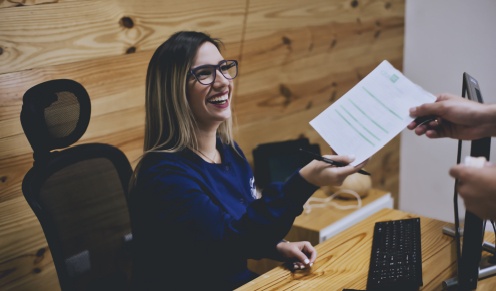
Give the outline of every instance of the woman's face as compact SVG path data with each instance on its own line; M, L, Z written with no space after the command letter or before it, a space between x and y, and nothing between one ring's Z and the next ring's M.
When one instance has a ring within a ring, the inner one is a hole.
M197 81L194 76L190 76L187 82L187 96L188 102L197 121L199 126L205 128L214 126L217 127L224 121L231 117L231 109L230 104L233 87L233 81L226 79L217 69L215 81L209 85L204 85ZM209 42L206 42L199 47L193 63L192 69L196 68L203 65L217 65L224 59L215 45Z

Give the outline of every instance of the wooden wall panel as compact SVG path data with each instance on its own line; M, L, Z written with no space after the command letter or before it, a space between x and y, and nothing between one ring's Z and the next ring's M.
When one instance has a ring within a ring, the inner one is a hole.
M92 113L89 127L79 143L92 142L103 142L112 144L123 150L134 166L142 151L144 116L144 85L147 65L154 50L171 34L179 30L202 30L222 39L226 45L226 57L239 58L246 2L217 0L215 2L155 1L62 1L40 5L41 1L26 1L25 6L7 6L8 2L0 4L0 99L0 290L57 290L58 282L50 253L39 223L22 195L21 188L22 179L32 164L32 150L23 132L19 117L24 92L34 85L51 79L66 78L78 81L88 90L92 104ZM118 23L123 16L128 16L135 22L132 28L124 28ZM132 54L125 52L132 45L135 49Z
M134 166L142 151L144 116L144 86L146 67L155 48L174 32L180 30L201 30L221 38L226 44L225 58L240 59L240 75L235 81L234 111L237 117L236 138L251 163L251 152L256 144L305 136L320 144L324 152L329 152L328 146L309 125L309 121L354 85L384 58L401 70L404 32L404 0L379 1L325 0L306 1L302 0L190 1L87 0L83 1L63 0L13 0L0 2L0 290L58 290L58 282L48 247L39 223L22 195L21 188L22 179L32 164L32 150L22 130L19 117L24 91L41 82L58 78L78 80L88 90L92 104L92 114L89 128L79 142L103 142L112 144L123 150ZM398 137L372 158L366 169L373 173L374 187L389 190L395 195L398 191L399 143ZM133 23L132 27L124 20L127 16Z
M188 29L200 29L204 31L215 32L217 36L231 40L236 39L240 44L241 29L244 17L245 2L220 0L212 1L155 1L151 0L139 1L135 0L115 1L101 0L103 1L83 1L52 3L36 5L13 7L3 10L0 20L0 48L4 51L0 56L0 73L4 73L103 57L109 57L137 51L153 50L164 41L166 37L177 30Z
M277 0L250 0L245 38L243 43L240 76L238 83L235 105L238 123L238 141L251 161L251 150L259 143L298 138L302 136L308 137L313 142L319 143L323 152L330 153L329 145L307 123L351 88L383 60L387 59L398 69L402 70L404 23L404 3L400 1L332 1L327 0L313 1L290 1L282 3ZM385 179L382 174L386 169L393 168L396 174L399 167L398 157L399 142L392 142L373 158L367 168L376 171L372 177L375 187L390 190L395 196L398 190L397 178ZM385 166L384 156L389 157Z

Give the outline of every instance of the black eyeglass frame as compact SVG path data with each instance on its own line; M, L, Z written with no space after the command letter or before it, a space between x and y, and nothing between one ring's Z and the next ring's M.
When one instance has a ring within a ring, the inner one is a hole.
M217 71L219 71L222 75L224 77L229 80L232 80L237 77L238 73L238 61L236 60L222 60L216 65L210 65L210 64L198 66L198 67L190 69L188 73L188 76L194 76L195 78L200 84L205 85L210 85L215 82L217 75ZM204 83L199 79L195 73L195 71L197 71L204 68L214 68L213 73L214 75L212 81L209 83ZM232 62L235 64L236 68L236 75L232 77L225 76L221 69L222 65L227 63L228 62Z

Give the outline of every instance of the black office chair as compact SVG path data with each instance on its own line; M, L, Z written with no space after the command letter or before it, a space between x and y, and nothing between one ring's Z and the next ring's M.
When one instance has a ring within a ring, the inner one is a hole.
M50 249L62 290L127 290L131 278L131 263L130 244L132 236L127 204L127 190L132 168L126 156L118 149L108 144L96 143L89 143L72 146L85 132L89 123L91 108L90 99L87 92L81 84L71 80L61 79L44 82L33 87L24 94L21 118L23 129L34 151L34 164L23 179L22 189L24 196L40 222Z

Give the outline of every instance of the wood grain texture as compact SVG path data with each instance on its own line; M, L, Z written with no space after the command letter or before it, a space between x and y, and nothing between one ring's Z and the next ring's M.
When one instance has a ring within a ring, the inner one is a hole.
M323 152L331 152L328 146L309 125L309 121L359 81L383 59L387 59L400 70L402 64L404 24L404 0L379 1L319 0L315 1L293 0L208 1L94 0L9 0L0 3L0 290L57 290L58 284L50 253L40 225L22 195L21 188L22 179L32 165L32 150L23 132L19 117L24 92L32 86L51 79L66 78L78 81L88 90L92 104L92 113L89 127L79 143L98 142L113 144L123 151L134 166L142 152L144 116L144 84L146 68L155 48L177 30L200 30L222 39L226 45L223 56L240 60L240 75L235 81L234 111L237 118L235 137L252 164L251 152L257 144L306 136L313 142L319 143ZM391 192L396 199L398 190L399 142L397 138L374 156L366 168L372 172L373 186Z
M32 164L32 150L23 132L19 117L24 92L34 85L52 79L67 78L80 82L89 93L92 104L92 113L89 128L78 143L103 142L115 145L124 152L134 166L142 152L144 116L144 84L148 63L155 48L171 34L178 30L202 30L222 39L226 45L226 57L239 58L245 2L216 1L222 8L206 6L205 2L192 3L176 1L63 1L41 5L32 1L23 6L6 8L4 4L0 10L0 101L0 214L2 218L0 225L0 290L58 290L58 282L50 253L42 230L35 216L22 195L21 188L22 179ZM135 16L133 29L123 29L118 22L124 14ZM130 39L139 44L133 53L124 53Z
M257 144L306 137L312 142L320 144L322 153L331 153L331 149L308 123L312 119L345 93L365 76L383 60L387 59L398 69L402 70L404 26L404 1L360 1L355 7L352 1L290 1L283 4L276 0L256 0L250 2L245 39L243 43L239 79L237 85L234 107L238 122L237 140L250 161L251 151ZM372 158L366 168L372 173L374 187L390 191L397 202L399 185L398 179L399 161L399 137L397 137Z
M51 4L59 2L63 2L76 1L78 0L0 0L0 9L3 8L15 7L28 6L44 4Z
M345 288L361 290L365 289L369 266L370 254L374 225L376 221L394 220L414 217L418 216L391 209L384 209L347 230L317 246L318 257L311 269L292 272L282 266L279 266L235 290L333 290L340 291ZM423 283L422 290L442 290L442 281L453 277L456 273L456 256L454 239L443 234L441 230L447 223L421 216L421 224ZM496 283L496 277L480 281L477 290L494 290ZM486 238L489 242L494 242L494 235L487 234Z
M218 37L240 41L241 29L244 17L245 2L216 0L215 5L207 1L159 1L147 0L143 1L131 0L95 1L58 2L27 6L12 7L1 10L0 25L0 47L3 51L0 55L0 73L5 73L47 66L126 54L140 51L153 50L161 44L169 35L178 30L184 29L201 30L213 33Z

